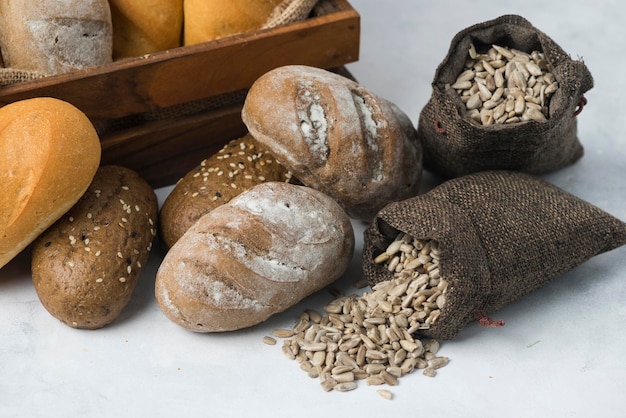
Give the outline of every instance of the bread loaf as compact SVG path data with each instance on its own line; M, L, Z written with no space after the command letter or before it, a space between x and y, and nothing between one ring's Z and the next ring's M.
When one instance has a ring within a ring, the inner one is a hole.
M140 56L177 47L182 44L183 0L146 0L142 1L130 0L109 0L111 11L113 30L113 59Z
M232 0L228 1L220 0L184 0L184 44L189 45L208 41L261 28L271 14L274 9L283 0Z
M112 61L112 29L110 9L107 0L13 0L0 2L0 47L6 67L40 72L50 75L107 63Z
M229 202L232 198L262 182L277 181L289 181L291 177L289 172L275 161L272 155L262 150L251 136L247 134L226 144L221 150L202 162L179 181L163 203L160 213L160 236L165 247L169 248L203 215L223 204Z
M267 182L257 186L201 217L167 253L157 273L156 284L156 298L161 309L170 320L187 329L200 332L212 332L234 330L258 324L274 314L284 310L311 294L330 284L343 274L351 260L354 249L354 233L349 219L343 210L329 197L311 188L280 182Z
M91 122L80 110L66 102L50 98L36 98L13 103L0 108L0 182L2 189L0 196L0 268L4 265L75 204L88 187L100 163L101 148L98 136Z
M135 171L117 166L103 166L97 172L89 188L75 206L36 240L33 246L32 267L33 283L43 306L57 319L74 328L98 329L112 322L129 302L143 266L147 261L156 231L157 199L151 187Z
M253 84L245 100L242 117L252 136L274 155L276 159L304 184L317 189L336 199L352 218L370 220L385 204L413 196L418 193L422 170L422 150L410 119L394 104L373 94L352 80L325 70L304 66L284 66L266 73Z

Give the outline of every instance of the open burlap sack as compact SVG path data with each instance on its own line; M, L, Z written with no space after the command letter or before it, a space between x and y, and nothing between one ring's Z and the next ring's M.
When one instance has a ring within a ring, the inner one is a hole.
M582 94L593 87L593 78L582 60L574 60L550 38L523 18L516 15L506 15L464 29L454 36L447 54L436 70L432 86L432 96L420 114L418 125L418 135L424 146L424 164L426 169L444 177L455 177L484 170L505 169L537 174L560 169L577 161L583 154L583 148L577 137L577 123L576 116L586 102ZM477 51L486 50L494 44L527 52L542 51L551 66L559 87L550 100L548 119L544 121L526 121L509 124L496 124L485 126L470 120L464 105L456 91L450 87L463 70L471 43L473 43Z
M447 181L423 195L390 204L380 211L364 233L363 266L365 275L371 285L394 278L392 272L374 260L400 232L407 233L416 238L435 240L439 243L439 269L441 277L448 282L447 301L437 321L427 329L419 331L424 335L439 339L452 339L463 327L481 315L488 315L515 301L596 255L626 244L626 224L600 209L544 181L527 174L509 171L486 171Z

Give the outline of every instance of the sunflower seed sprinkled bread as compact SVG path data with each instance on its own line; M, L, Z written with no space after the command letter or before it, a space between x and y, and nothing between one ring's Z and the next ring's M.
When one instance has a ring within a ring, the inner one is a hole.
M104 166L99 168L88 190L74 207L35 241L33 249L32 267L33 281L40 300L50 314L71 327L90 329L100 328L112 322L129 302L142 268L148 258L156 231L156 221L158 213L157 199L153 190L136 172L126 168L115 166Z
M236 196L260 183L272 181L291 181L291 173L277 162L272 155L261 149L256 141L248 134L226 144L221 150L203 161L194 169L188 173L180 180L164 202L160 214L160 229L162 241L167 248L171 247L200 217L219 206L228 202Z

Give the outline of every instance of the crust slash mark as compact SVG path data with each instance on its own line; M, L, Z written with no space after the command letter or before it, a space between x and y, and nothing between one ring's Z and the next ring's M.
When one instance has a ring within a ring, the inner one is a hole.
M329 124L327 118L325 109L321 102L319 92L313 87L313 83L309 81L303 81L298 84L296 98L296 110L299 123L299 127L303 137L310 149L312 154L320 161L326 161L329 153L328 142L328 136Z

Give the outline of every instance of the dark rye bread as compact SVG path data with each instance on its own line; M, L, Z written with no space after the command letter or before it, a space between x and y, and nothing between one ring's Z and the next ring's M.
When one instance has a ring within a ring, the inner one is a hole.
M112 322L129 302L142 268L148 258L156 231L156 221L158 213L157 200L154 191L136 172L120 166L104 166L99 168L91 185L75 206L36 240L33 247L32 270L34 286L43 305L54 317L74 328L95 329L100 328Z
M226 144L221 150L203 161L180 180L164 202L160 214L160 230L161 240L168 249L203 215L228 202L236 196L260 183L272 181L291 181L291 175L289 171L276 162L273 156L260 148L258 142L248 134Z

